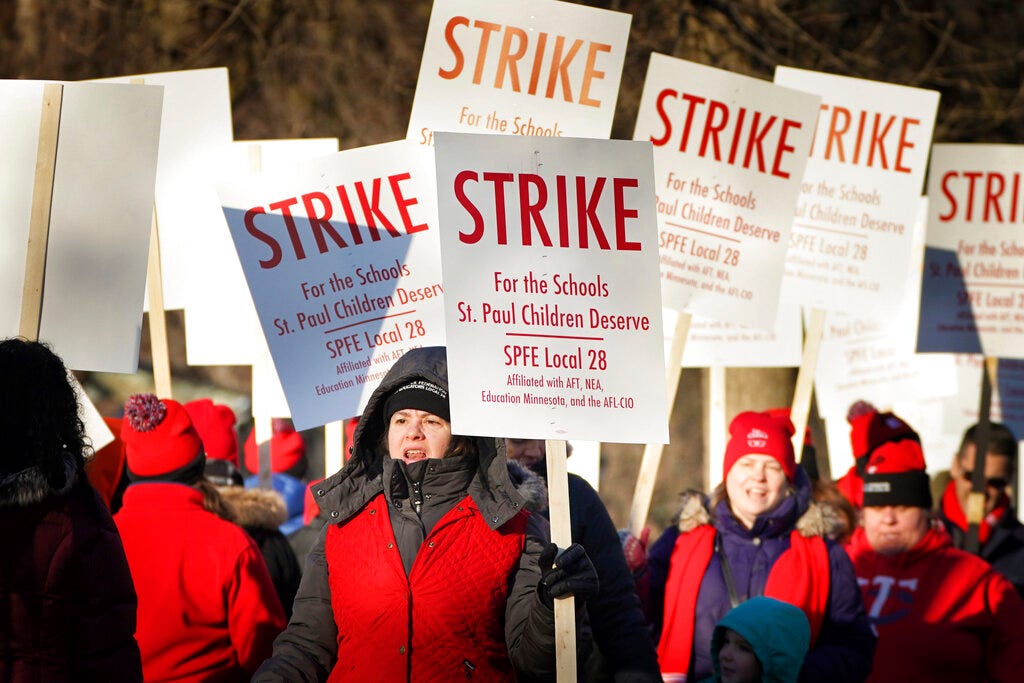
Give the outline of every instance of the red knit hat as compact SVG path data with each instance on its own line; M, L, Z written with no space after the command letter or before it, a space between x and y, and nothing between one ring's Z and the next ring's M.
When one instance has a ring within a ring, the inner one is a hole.
M120 436L125 443L129 477L134 481L164 480L192 483L202 476L205 457L201 440L185 408L179 403L170 399L158 399L154 394L137 394L129 397L125 404L125 410Z
M236 416L230 406L214 403L209 397L186 402L184 406L201 438L207 458L230 461L234 467L238 467L238 440L235 432Z
M865 401L856 401L849 409L847 419L850 425L850 439L854 458L858 459L869 455L882 444L907 439L920 441L919 437L911 426L891 412L880 412L871 404Z
M723 479L728 476L729 471L738 459L748 454L760 454L769 455L779 462L789 481L793 482L796 472L796 463L791 438L796 431L792 423L787 417L776 417L766 412L747 411L736 416L729 426L730 438L726 448L724 463Z
M271 458L271 472L276 473L286 473L299 478L305 474L306 463L305 456L305 445L302 436L285 420L274 420L270 444ZM244 445L244 463L247 470L251 473L257 473L259 468L258 455L254 429L250 433Z
M874 506L901 505L931 508L932 502L929 477L926 472L926 466L923 452L919 443L911 438L881 444L871 453L865 469L863 490L865 507Z

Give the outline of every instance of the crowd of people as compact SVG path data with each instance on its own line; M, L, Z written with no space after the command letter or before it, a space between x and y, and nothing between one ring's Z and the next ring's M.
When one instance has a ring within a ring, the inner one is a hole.
M1002 424L992 424L982 466L971 427L950 464L948 481L931 481L918 433L900 417L859 401L848 415L855 464L836 484L818 479L806 450L798 463L792 444L793 426L784 411L742 412L731 421L720 484L711 492L686 491L673 524L652 543L617 530L597 493L583 478L568 476L572 544L560 548L549 542L545 442L511 436L468 436L451 433L445 348L414 348L394 363L348 431L349 455L343 469L322 480L309 478L303 437L286 421L275 421L270 447L271 488L260 488L258 450L252 435L240 450L234 411L207 398L183 403L149 394L132 395L121 416L104 418L118 438L93 454L66 367L44 343L0 340L0 425L7 439L0 462L0 523L9 542L0 563L0 681L554 681L556 663L554 601L575 597L577 671L582 681L830 681L1017 681L1024 671L1024 533L1007 490L1017 465L1017 438ZM984 519L969 530L966 511L975 468L985 469ZM962 549L972 534L980 541L977 555Z

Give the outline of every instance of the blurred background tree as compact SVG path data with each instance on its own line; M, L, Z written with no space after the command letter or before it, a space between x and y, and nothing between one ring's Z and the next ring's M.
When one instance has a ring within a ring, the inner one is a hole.
M235 139L338 137L344 149L404 138L432 3L423 0L0 0L0 77L71 80L217 66L229 67ZM612 138L631 138L649 56L653 51L769 80L778 64L937 90L942 94L934 139L939 142L1019 143L1024 124L1024 4L1016 0L857 0L611 0L580 3L633 15ZM706 371L686 370L673 413L671 446L666 449L650 519L654 527L664 526L673 512L676 491L701 484ZM249 395L249 368L191 368L185 365L182 316L172 314L169 321L176 395L180 384L186 397L226 392L242 397ZM727 375L728 413L788 404L795 371L785 370L730 370ZM609 445L603 450L602 494L618 524L624 526L641 448ZM139 377L83 377L103 414L117 414L127 392L150 389L148 341L144 332Z

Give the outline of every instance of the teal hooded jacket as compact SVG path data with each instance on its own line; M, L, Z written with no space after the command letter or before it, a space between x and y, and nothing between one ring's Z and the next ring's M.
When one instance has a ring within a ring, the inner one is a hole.
M755 597L730 610L716 625L712 638L712 654L715 676L708 681L721 681L721 667L718 656L724 641L725 630L730 629L742 636L752 647L762 669L761 683L796 683L809 646L810 632L808 620L800 609L787 603L768 597Z

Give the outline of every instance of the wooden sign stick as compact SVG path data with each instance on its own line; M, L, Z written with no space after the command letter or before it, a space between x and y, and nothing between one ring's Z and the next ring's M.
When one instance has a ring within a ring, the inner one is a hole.
M59 83L44 84L30 219L25 273L23 283L19 335L33 341L38 340L45 274L48 237L50 223L55 166L62 104L63 85Z
M968 528L963 549L973 554L980 553L980 525L984 516L986 479L985 466L989 445L991 429L991 405L993 388L997 386L998 370L998 358L986 356L984 360L979 407L979 415L975 437L975 456L971 481L971 491L969 495L966 513Z
M147 276L147 285L149 312L149 326L155 391L158 396L164 398L172 398L171 370L163 296L162 270L158 222L155 203L154 204L151 225L151 230ZM129 83L140 86L146 82L143 78L131 78Z
M647 444L645 446L631 506L628 529L634 535L639 539L646 523L664 444ZM682 359L692 315L688 313L679 313L672 339L667 366L667 390L668 408L670 416L674 404L682 368Z
M545 445L551 540L560 549L565 549L572 543L568 488L566 444L564 440L546 440ZM573 683L577 680L575 620L575 597L570 597L554 600L556 653L556 680L560 683Z
M825 313L823 309L816 308L811 311L805 334L802 359L797 378L791 410L791 419L796 431L792 437L794 452L799 460L803 446L813 392L813 384L819 353L824 331Z

